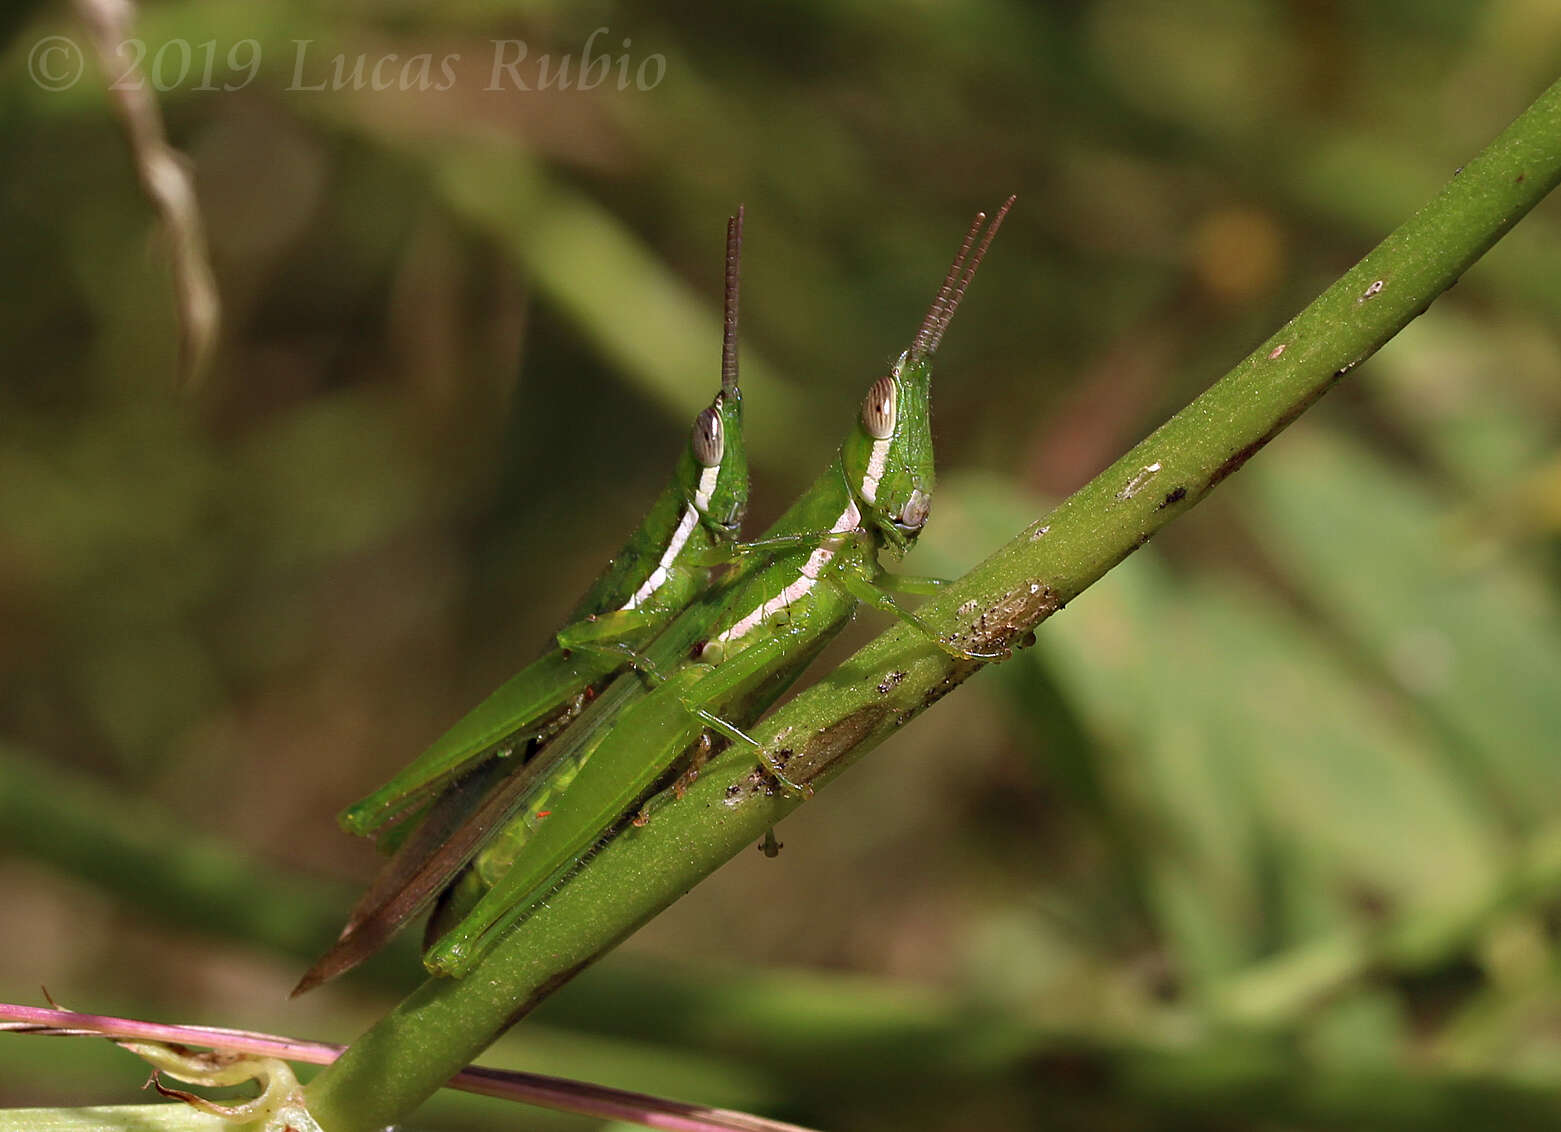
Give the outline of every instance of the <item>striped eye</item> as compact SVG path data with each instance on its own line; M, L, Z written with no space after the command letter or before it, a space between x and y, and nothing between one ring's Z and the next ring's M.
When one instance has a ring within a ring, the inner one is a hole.
M877 380L869 391L863 404L861 417L863 425L870 436L878 440L889 439L893 434L896 422L897 402L897 389L893 378L887 375Z
M718 410L713 406L702 411L696 418L692 429L691 442L694 457L701 466L707 468L720 466L724 452L724 427Z

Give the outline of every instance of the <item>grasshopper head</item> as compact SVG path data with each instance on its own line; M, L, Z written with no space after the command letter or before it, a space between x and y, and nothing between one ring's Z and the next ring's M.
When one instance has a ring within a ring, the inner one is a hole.
M743 209L740 205L737 214L729 219L727 233L725 287L725 308L722 359L722 390L694 422L689 448L686 483L688 496L703 521L719 540L736 541L749 495L748 467L743 440L741 394L738 382L737 329Z
M842 449L843 465L865 523L879 534L885 546L900 553L909 548L929 516L934 482L934 463L930 419L930 363L927 357L915 358L906 350L888 373L874 383L864 400L857 426Z
M876 381L864 400L858 426L841 451L845 471L866 524L879 533L885 547L902 553L913 543L930 514L934 481L934 463L930 418L931 361L967 287L1014 199L1010 196L981 236L985 213L976 216L936 298L910 346L887 374Z
M734 384L730 391L725 389L696 417L691 433L686 464L688 497L703 521L718 537L735 540L746 509L749 491L748 466L743 442L741 396Z

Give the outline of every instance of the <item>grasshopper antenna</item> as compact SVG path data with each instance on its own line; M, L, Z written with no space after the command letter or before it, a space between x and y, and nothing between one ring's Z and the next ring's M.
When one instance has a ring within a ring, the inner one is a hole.
M721 378L723 392L729 397L740 396L738 388L738 342L740 267L744 207L740 204L735 216L728 218L725 270L725 298Z
M932 352L929 344L939 329L940 321L946 326L943 316L945 308L957 285L960 272L986 216L985 212L978 212L972 223L946 276L913 341L911 351L912 357L922 357Z
M977 269L1016 198L1012 194L999 209L972 255L971 249L987 218L984 212L977 213L937 295L914 339L910 352L913 357L927 357L935 352Z

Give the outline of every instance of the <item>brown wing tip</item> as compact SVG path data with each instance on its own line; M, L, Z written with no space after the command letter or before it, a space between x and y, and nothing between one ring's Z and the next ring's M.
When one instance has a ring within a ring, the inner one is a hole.
M360 949L356 944L356 933L350 925L344 930L339 938L305 973L289 994L289 998L296 998L350 970L367 958L371 951Z
M310 968L289 993L289 999L295 999L328 981L338 973L321 969L327 955Z
M290 993L289 998L295 998L357 967L381 949L405 922L376 917L349 923L335 943L309 968Z

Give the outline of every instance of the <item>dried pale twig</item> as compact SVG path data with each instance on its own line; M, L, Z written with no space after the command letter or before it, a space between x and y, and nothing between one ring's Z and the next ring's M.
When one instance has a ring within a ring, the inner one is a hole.
M181 332L180 367L182 381L188 388L200 380L215 348L220 330L221 309L193 182L185 159L169 145L152 89L123 45L130 39L135 12L132 0L76 0L74 8L87 30L103 73L110 78L109 92L124 123L136 169L144 189L158 213L168 236Z

